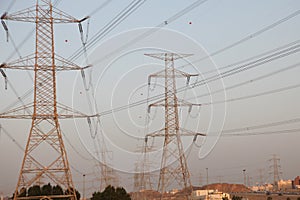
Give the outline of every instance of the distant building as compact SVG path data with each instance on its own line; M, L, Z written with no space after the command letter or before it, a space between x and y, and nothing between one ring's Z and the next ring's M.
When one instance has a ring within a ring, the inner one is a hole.
M231 200L230 195L227 193L219 192L216 190L196 190L192 192L192 199L197 200L222 200L227 197L228 200Z
M253 186L250 188L251 190L256 192L261 191L272 191L273 189L273 185L271 184L264 184L266 185L261 185Z
M172 190L168 192L171 194L175 194L179 192L179 190L177 189L172 189Z
M260 191L260 186L252 186L250 189L253 191L258 192L256 191Z
M300 178L298 175L294 180L294 187L296 188L300 188Z
M278 182L278 190L286 190L293 189L293 184L292 180L281 180L279 181Z

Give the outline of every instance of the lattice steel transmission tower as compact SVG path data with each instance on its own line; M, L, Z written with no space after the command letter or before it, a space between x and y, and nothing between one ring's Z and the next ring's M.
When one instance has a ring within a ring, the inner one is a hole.
M119 184L118 178L115 171L112 167L110 167L107 158L108 160L108 154L111 153L112 155L112 152L109 152L106 147L104 141L101 143L102 148L101 152L102 156L102 163L99 164L101 169L100 172L101 172L100 185L100 191L102 191L109 185L117 187Z
M133 186L134 184L134 190L132 191L139 193L142 191L146 190L150 190L154 189L152 187L151 177L152 175L150 171L150 167L151 163L149 160L149 158L147 152L147 148L145 145L141 147L142 149L142 155L141 159L136 162L135 165L135 169L134 178L133 176L134 181ZM143 194L139 194L139 198L137 199L144 199L144 198Z
M149 109L154 106L163 106L165 113L165 125L163 129L153 133L146 135L145 141L147 144L147 137L164 137L163 150L157 191L161 192L162 198L167 189L172 189L169 187L179 186L179 189L185 189L186 193L186 199L192 188L186 157L184 151L183 145L181 140L181 136L187 136L204 135L206 134L195 133L179 128L179 121L178 106L185 106L190 107L194 105L200 106L202 104L193 104L177 99L176 82L176 78L187 78L187 84L189 81L191 76L197 76L180 71L174 68L174 60L190 56L191 54L160 53L159 53L157 54L145 54L145 55L165 61L165 69L149 76L149 85L152 77L163 78L164 80L164 97L163 99L149 105Z
M280 169L281 168L280 163L280 158L279 158L274 154L271 160L270 158L269 160L271 163L270 168L273 169L270 173L273 174L273 183L276 191L278 188L278 181L280 180L280 176L282 173Z
M29 199L33 197L24 196L21 191L35 185L41 184L41 180L47 183L52 183L60 186L66 191L61 194L55 194L48 196L36 196L35 199L43 199L68 198L76 200L75 188L72 179L71 173L59 123L59 119L64 118L87 117L83 114L57 102L56 88L56 72L66 70L82 70L84 69L57 55L54 50L54 23L79 23L86 19L78 20L62 11L57 9L52 6L51 0L37 0L36 5L27 9L22 10L13 14L9 14L5 13L1 18L3 25L5 20L10 20L35 23L35 53L10 63L5 63L1 64L0 69L7 69L30 70L34 71L34 102L0 114L0 118L28 119L32 120L31 127L19 176L15 192L14 199ZM28 114L24 111L30 110Z

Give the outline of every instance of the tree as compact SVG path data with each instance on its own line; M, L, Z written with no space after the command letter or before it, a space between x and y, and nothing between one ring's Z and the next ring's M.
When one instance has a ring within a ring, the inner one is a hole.
M118 187L116 190L117 197L124 200L130 200L131 199L130 196L123 187L121 188Z
M77 200L80 200L80 194L76 189L72 189L72 188L65 191L58 185L52 187L50 183L47 184L41 187L37 185L35 185L29 188L26 196L26 189L24 188L23 190L23 187L20 191L19 197L23 197L38 196L46 196L57 195L70 194L74 191L76 194L76 196ZM54 198L57 200L67 200L69 199L63 198Z
M124 188L119 188L121 187L114 188L114 187L110 185L108 186L107 186L103 192L94 192L92 196L91 200L131 200L130 196L126 191Z
M48 184L43 186L41 189L41 194L44 195L52 195L53 193L53 189L50 183L48 183Z
M233 200L242 200L242 197L238 196L236 196L234 195L232 199Z
M75 199L80 200L81 194L75 189L71 188L67 190L66 189L65 194L69 195L67 194L72 194L74 190L76 197L77 198Z
M20 190L20 192L18 196L19 197L26 197L27 196L27 192L26 188L22 187Z
M41 196L41 190L40 186L36 185L33 186L28 189L28 196Z
M55 195L63 195L64 193L62 188L58 185L54 186L53 186L52 190L52 194Z

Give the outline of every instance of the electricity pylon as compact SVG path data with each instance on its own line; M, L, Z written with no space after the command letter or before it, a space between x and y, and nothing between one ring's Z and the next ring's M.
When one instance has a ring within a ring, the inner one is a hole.
M110 166L109 159L113 159L112 154L113 156L113 152L109 151L108 151L105 140L104 133L100 131L100 134L98 133L100 125L100 120L99 115L95 115L98 116L94 118L91 120L88 116L88 122L91 135L94 141L96 158L95 163L96 161L95 166L99 169L100 173L100 178L95 178L95 180L100 181L100 188L99 186L100 191L103 191L106 187L110 185L115 187L119 185L119 182L118 177L115 170ZM111 156L108 155L111 154ZM92 131L94 130L95 132Z
M149 109L154 106L163 106L165 111L165 126L162 130L146 135L145 141L147 144L147 137L164 137L163 149L158 185L158 190L161 194L162 199L164 194L171 186L177 185L186 192L191 192L192 186L186 158L181 140L181 136L186 136L188 135L193 136L200 135L204 136L206 134L195 133L180 128L179 123L178 106L186 106L190 107L194 105L199 106L202 104L192 104L178 99L176 92L176 78L187 78L187 84L189 81L191 76L197 76L174 69L174 60L189 56L192 54L159 53L157 54L145 54L145 55L165 61L165 69L149 76L149 84L152 77L163 78L164 80L164 97L163 99L149 105ZM184 195L188 198L189 193Z
M29 187L40 184L40 180L61 186L66 191L62 194L55 194L48 196L36 196L35 199L42 199L68 198L76 200L76 195L66 152L59 123L59 119L63 118L86 117L87 116L57 102L56 87L56 72L66 70L82 70L84 69L61 57L55 54L54 47L54 23L79 23L86 19L78 20L62 11L57 9L52 6L51 0L38 0L35 6L20 11L13 14L9 14L5 13L1 18L3 25L5 20L9 20L35 23L36 27L35 36L35 53L10 63L4 63L0 65L0 69L7 69L30 70L34 70L34 102L0 114L0 118L27 119L32 119L31 127L17 184L14 195L14 200L19 199L28 199L33 198L22 194L21 191L28 190ZM24 111L30 111L27 115Z
M269 173L273 174L273 181L275 190L279 189L278 188L278 181L280 180L280 176L278 175L282 174L281 170L280 169L281 167L279 163L280 163L280 158L279 158L274 154L271 160L270 158L269 160L272 164L270 166L271 169L273 169L273 171Z
M100 184L100 191L102 191L109 185L117 187L119 183L118 178L115 171L109 164L107 158L108 160L108 154L111 153L112 155L112 152L108 152L108 151L105 145L104 141L100 144L102 147L101 153L102 155L101 160L102 158L102 160L100 164L101 173Z
M153 174L152 175L150 171L150 167L151 163L149 161L148 155L146 151L147 149L147 147L146 146L142 146L140 151L139 149L138 152L142 151L142 156L140 160L135 163L135 167L134 180L133 186L134 184L134 194L133 199L142 200L148 199L147 198L147 190L152 190L152 186L151 177Z

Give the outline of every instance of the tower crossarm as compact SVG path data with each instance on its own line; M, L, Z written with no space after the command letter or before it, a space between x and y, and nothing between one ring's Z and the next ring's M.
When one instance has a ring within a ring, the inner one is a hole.
M36 5L11 14L5 13L1 16L1 20L5 20L18 21L35 23L44 22L45 20L49 20L51 19L43 18L37 18L36 15L37 10L42 10L45 12L50 12L47 2L44 1L46 5L38 4ZM51 6L50 8L52 13L52 17L53 23L79 23L89 18L90 17L85 17L81 19L77 19L66 13L58 9Z
M194 136L193 141L194 143L196 140L198 135L199 136L206 136L206 134L204 133L196 132L181 128L179 128L180 134L180 136ZM162 128L164 129L161 129L157 131L147 134L146 133L145 139L145 143L149 142L148 141L149 136L150 137L154 138L152 137L165 137L165 129L167 128ZM176 136L176 133L170 134L171 133L167 134L171 137L174 136Z
M190 54L174 53L157 53L153 54L143 54L146 56L152 57L157 59L164 60L175 60L186 57L192 56L194 54Z
M148 76L148 85L152 84L151 83L151 79L154 78L187 78L187 82L185 83L189 84L190 78L194 76L199 76L199 74L191 74L175 69L174 68L174 73L172 74L167 74L166 75L165 70L161 70L161 71L155 73Z
M0 69L7 69L26 70L32 70L32 71L36 70L35 62L35 56L36 55L33 54L29 55L20 59L18 59L9 63L3 63L0 65ZM83 70L92 66L89 66L81 67L55 54L56 61L55 66L56 71L79 70ZM37 66L37 68L42 70L45 71L52 71L54 67L50 66Z
M34 103L29 103L31 104L23 105L21 106L10 110L5 112L0 113L0 120L1 118L10 119L31 119L33 118L32 111L34 107ZM95 117L95 115L88 115L74 109L62 104L58 103L57 104L58 113L57 116L55 116L59 119L82 118ZM37 119L45 119L52 118L56 117L50 114L48 115L46 114L44 115L39 115L33 116Z
M175 103L177 104L168 104L168 106L174 106L183 107L187 107L189 108L188 112L191 112L192 107L195 106L201 106L202 104L191 103L181 99L177 99L179 100ZM164 107L165 105L165 99L161 99L163 100L160 100L154 103L148 105L148 113L150 113L151 109L151 107Z

